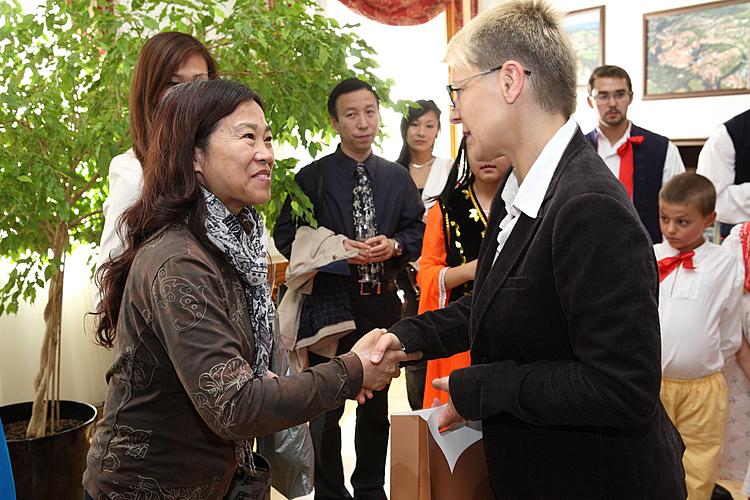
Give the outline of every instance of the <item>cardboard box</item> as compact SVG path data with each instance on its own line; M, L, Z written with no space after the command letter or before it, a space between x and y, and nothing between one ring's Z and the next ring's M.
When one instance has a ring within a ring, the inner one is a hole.
M391 415L391 500L494 500L488 477L480 431L472 424L440 434L435 421L439 408Z

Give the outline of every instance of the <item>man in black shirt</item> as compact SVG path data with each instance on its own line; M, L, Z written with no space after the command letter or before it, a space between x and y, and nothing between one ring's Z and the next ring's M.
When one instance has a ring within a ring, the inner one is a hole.
M341 143L334 153L318 160L300 170L294 179L312 201L318 224L347 237L343 247L357 249L359 254L338 266L328 266L316 275L311 302L327 288L345 288L348 292L351 313L356 324L356 331L339 340L338 352L346 352L362 336L374 328L387 328L400 319L400 302L394 277L399 268L420 256L424 225L422 221L423 208L418 191L403 167L372 154L372 144L379 127L379 99L373 88L362 80L348 79L339 83L329 96L328 109L333 127L341 136ZM389 427L386 387L358 408L355 435L357 462L351 481L357 499L387 499L383 488ZM312 421L310 426L315 449L315 499L352 499L344 485L339 421L344 411L343 406ZM289 258L299 220L293 220L289 198L282 209L274 231L274 241L280 252ZM326 361L323 357L310 353L310 365Z

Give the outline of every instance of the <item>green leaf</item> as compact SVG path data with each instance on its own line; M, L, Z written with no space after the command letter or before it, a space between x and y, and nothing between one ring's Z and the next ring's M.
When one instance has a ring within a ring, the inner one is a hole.
M16 0L0 2L0 90L0 255L12 261L11 279L0 282L0 314L15 311L22 300L33 300L41 286L53 276L58 267L48 256L75 246L99 242L103 219L99 214L108 193L108 169L111 158L132 146L128 131L128 94L135 63L145 41L156 31L185 31L207 42L222 76L242 81L264 97L266 118L274 131L274 143L295 147L302 145L315 157L334 135L324 105L334 83L353 74L372 83L380 91L383 107L394 108L388 97L392 83L373 74L374 50L349 27L326 18L314 0L277 1L272 9L262 0L236 0L230 4L215 0L133 1L128 5L77 0L43 0L39 10L42 22L37 22L38 14L25 14ZM315 226L311 202L294 181L296 159L277 159L273 174L271 202L259 208L271 229L287 196L291 196L294 215ZM62 249L53 249L55 229L65 222L78 222L70 228ZM96 214L79 222L86 214Z

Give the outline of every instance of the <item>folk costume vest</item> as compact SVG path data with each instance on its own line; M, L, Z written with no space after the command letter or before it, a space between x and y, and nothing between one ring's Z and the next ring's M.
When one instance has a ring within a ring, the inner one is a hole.
M659 243L662 239L659 222L658 195L662 185L664 164L669 140L663 136L639 127L631 123L631 136L644 136L642 144L633 144L634 161L633 166L633 203L642 222L651 237L653 243ZM597 150L598 134L596 129L585 135L590 142Z
M724 122L724 124L735 149L735 175L734 184L737 185L750 182L750 109ZM720 233L722 238L728 236L733 224L720 223Z
M735 152L735 185L750 182L750 109L726 121L725 126L734 146Z
M447 205L439 200L443 217L443 228L446 253L446 262L449 267L456 267L469 262L477 258L487 226L487 219L477 199L472 187L460 190L456 189L449 196ZM473 289L473 280L455 287L451 292L449 302L453 302L463 296L471 294Z

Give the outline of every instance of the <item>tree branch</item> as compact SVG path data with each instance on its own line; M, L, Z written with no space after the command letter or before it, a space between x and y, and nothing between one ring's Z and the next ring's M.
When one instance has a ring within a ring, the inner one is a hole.
M78 217L69 222L68 221L68 225L69 229L72 229L81 223L88 218L98 214L103 213L103 209L99 209L88 213Z
M101 176L94 176L82 187L78 190L73 192L69 200L68 201L71 206L78 200L81 195L87 191L97 182L101 179ZM76 165L80 162L76 159Z

